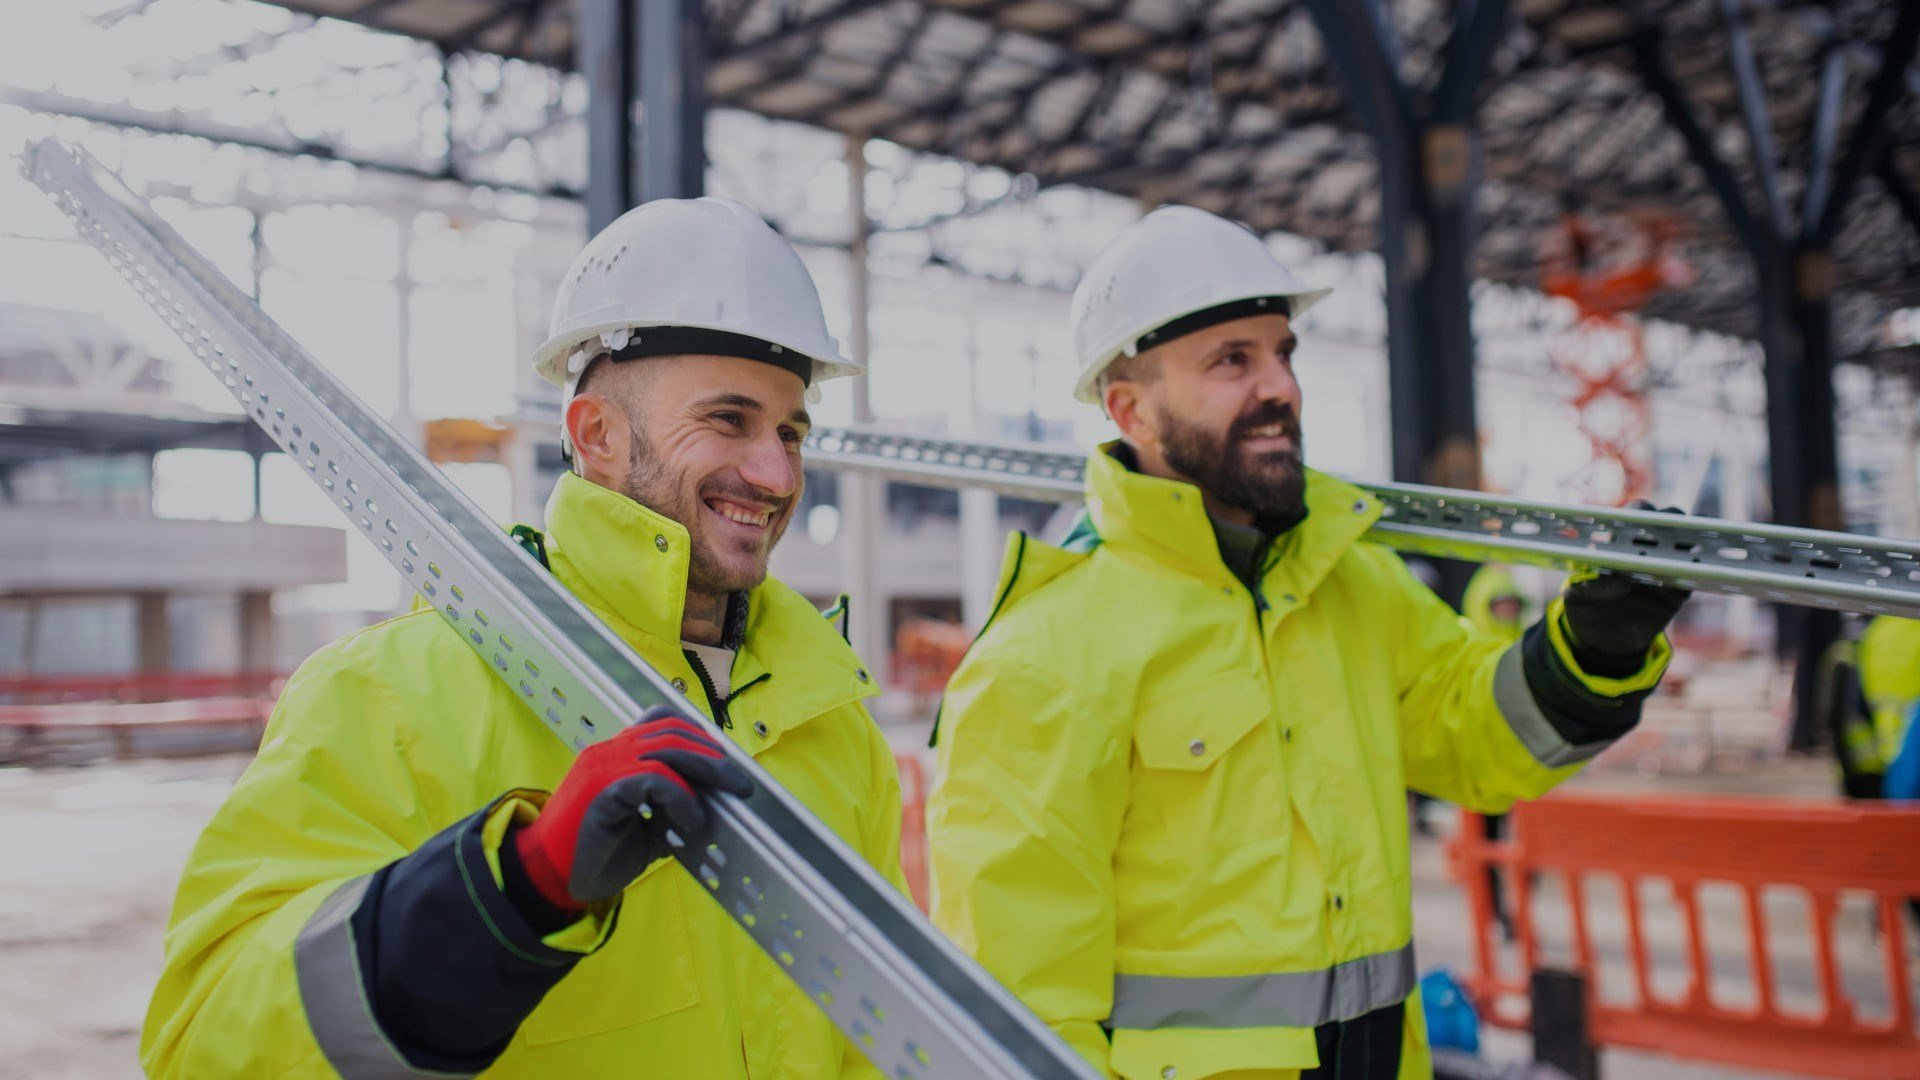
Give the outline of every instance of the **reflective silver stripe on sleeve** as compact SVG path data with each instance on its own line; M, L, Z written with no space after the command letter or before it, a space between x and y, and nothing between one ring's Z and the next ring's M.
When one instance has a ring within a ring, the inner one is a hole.
M366 876L345 883L326 898L309 919L295 942L294 959L300 996L311 1032L330 1065L346 1080L415 1080L420 1077L472 1076L415 1069L400 1056L381 1030L364 993L351 921L372 879Z
M1116 1029L1195 1028L1315 1027L1328 1022L1352 1019L1406 1000L1416 985L1413 946L1408 946L1314 971L1219 977L1175 977L1119 974L1115 979L1111 1026Z
M1611 741L1603 740L1585 744L1574 744L1564 738L1539 707L1527 683L1523 668L1521 646L1517 641L1501 655L1494 674L1493 687L1497 707L1511 729L1534 758L1545 767L1556 768L1587 761L1611 745Z

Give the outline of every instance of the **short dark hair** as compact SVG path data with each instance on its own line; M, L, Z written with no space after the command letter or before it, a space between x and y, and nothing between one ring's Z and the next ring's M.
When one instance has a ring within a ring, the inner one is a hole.
M1149 385L1157 381L1161 373L1161 365L1146 352L1141 352L1130 355L1122 354L1111 360L1096 381L1097 392L1103 397L1107 388L1114 382L1135 382Z
M600 363L608 356L604 351L587 359L580 376L576 381L573 391L573 397L589 392L590 384L604 381L604 369L611 366L611 363Z
M654 357L620 360L603 351L589 361L574 389L574 397L591 391L612 399L625 408L632 405L636 386L639 379L653 370L647 363ZM617 367L627 372L625 380L615 380L611 373Z

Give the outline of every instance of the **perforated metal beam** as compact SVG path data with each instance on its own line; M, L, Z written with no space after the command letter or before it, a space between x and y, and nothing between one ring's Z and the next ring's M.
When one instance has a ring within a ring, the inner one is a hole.
M1478 561L1508 561L1565 569L1587 568L1627 574L1639 580L1834 611L1920 615L1920 544L1842 533L1623 509L1545 503L1408 484L1357 484L1367 495L1351 511L1366 514L1377 505L1383 513L1368 537L1404 551ZM1083 497L1086 455L1058 447L947 439L861 429L816 428L805 444L808 467L841 470L930 486L979 489L1036 501L1072 503Z

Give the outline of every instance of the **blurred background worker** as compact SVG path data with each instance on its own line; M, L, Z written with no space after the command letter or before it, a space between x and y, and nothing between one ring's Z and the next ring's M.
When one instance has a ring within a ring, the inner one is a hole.
M1912 777L1912 761L1907 768L1897 768L1907 743L1915 709L1920 703L1920 621L1884 615L1871 619L1858 643L1859 688L1866 704L1866 730L1849 736L1861 759L1872 762L1884 778L1882 795L1900 798L1920 797Z
M1480 567L1470 579L1462 599L1462 614L1478 630L1498 640L1511 642L1519 640L1530 623L1536 616L1512 569L1502 564L1487 564ZM1492 906L1503 933L1510 939L1513 935L1513 919L1505 904L1500 872L1497 867L1489 867L1487 873ZM1493 841L1504 835L1505 814L1487 813L1481 819L1484 836ZM1416 805L1415 812L1419 816L1427 807Z
M1089 456L1085 514L1059 548L1016 535L1004 565L998 610L950 683L938 734L940 772L928 809L936 921L1096 1066L1124 1077L1393 1077L1430 1071L1415 981L1405 791L1411 786L1483 811L1542 794L1631 728L1671 655L1663 631L1687 595L1623 578L1578 575L1517 642L1474 633L1387 549L1363 540L1382 509L1364 490L1304 467L1293 321L1326 291L1307 288L1243 227L1190 207L1167 207L1132 225L1087 268L1071 307L1081 401L1102 405L1122 434Z
M426 608L341 639L301 667L280 699L259 755L201 838L182 881L142 1045L143 1064L156 1076L508 1076L835 1077L871 1068L849 1042L687 873L667 865L666 827L702 828L701 789L747 795L753 786L700 725L659 710L575 756L437 613ZM853 848L899 884L900 798L893 758L862 702L873 693L871 677L836 629L765 569L800 497L806 396L814 381L859 370L838 357L809 274L792 249L746 207L725 199L659 200L622 215L582 250L564 281L536 368L566 390L565 435L574 466L548 500L546 535L521 526L515 534L556 578Z
M1521 588L1511 568L1500 564L1486 564L1479 568L1470 579L1462 601L1462 613L1478 630L1505 641L1517 641L1535 617L1534 607Z
M1842 795L1863 799L1920 797L1920 754L1910 758L1896 769L1912 739L1914 710L1920 706L1920 622L1886 615L1873 617L1855 638L1841 638L1828 647L1820 658L1814 694L1832 744L1840 775Z

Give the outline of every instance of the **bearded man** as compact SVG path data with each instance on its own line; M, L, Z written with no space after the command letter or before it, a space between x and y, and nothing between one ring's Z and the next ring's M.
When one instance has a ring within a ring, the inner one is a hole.
M668 853L668 826L695 832L704 822L701 791L749 794L752 784L701 725L659 709L575 756L452 627L427 608L361 631L320 650L287 683L256 758L197 844L175 900L164 971L143 1032L142 1062L154 1077L628 1076L829 1078L878 1072ZM521 526L515 534L565 587L826 824L898 886L900 801L895 761L864 706L874 681L838 632L798 594L767 577L767 561L799 502L811 383L860 370L837 356L811 280L795 252L744 205L712 198L651 202L617 219L585 248L564 280L536 370L565 388L564 437L574 468L551 493L544 534Z
M1518 643L1479 634L1451 612L1389 549L1363 539L1382 511L1368 492L1304 467L1294 320L1324 292L1306 289L1244 228L1192 208L1150 213L1092 263L1073 297L1073 337L1083 366L1077 396L1104 407L1121 436L1089 456L1085 513L1060 547L1013 537L992 618L948 685L938 736L939 774L928 806L935 921L1100 1069L1125 1078L1426 1076L1431 1072L1413 960L1406 791L1412 787L1485 812L1543 793L1632 727L1670 656L1662 631L1686 595L1616 578L1578 578Z

